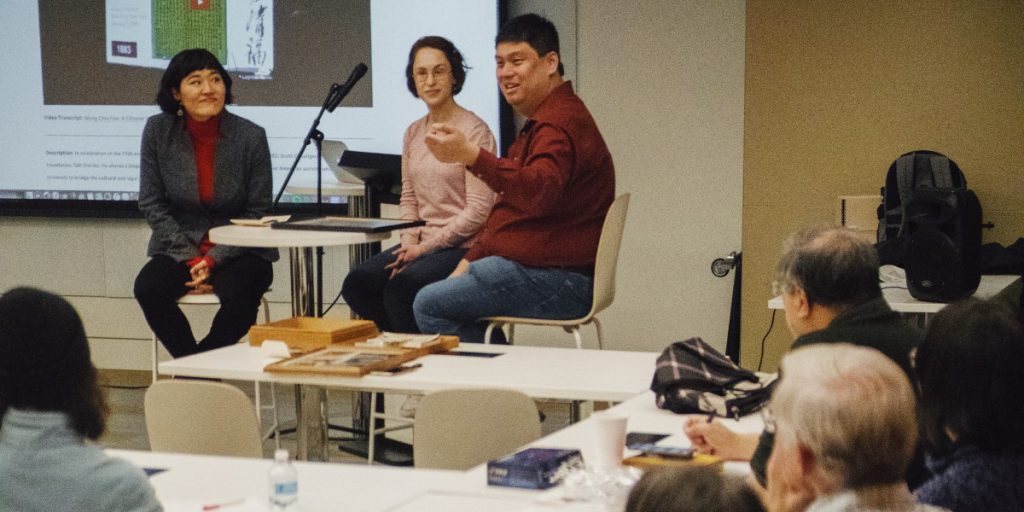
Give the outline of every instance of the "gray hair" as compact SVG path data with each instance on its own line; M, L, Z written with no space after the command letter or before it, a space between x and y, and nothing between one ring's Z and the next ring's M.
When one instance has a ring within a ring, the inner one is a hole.
M791 292L798 288L805 292L810 303L843 309L849 306L863 303L882 296L878 278L879 260L875 248L859 234L847 228L827 226L804 229L793 234L785 241L782 255L778 264L776 284L783 292Z
M854 345L829 343L812 345L794 351L784 358L782 364L782 380L773 395L770 407L776 421L778 441L801 444L812 452L824 478L845 489L854 489L865 486L902 482L916 445L917 433L914 392L906 375L897 364L876 350Z

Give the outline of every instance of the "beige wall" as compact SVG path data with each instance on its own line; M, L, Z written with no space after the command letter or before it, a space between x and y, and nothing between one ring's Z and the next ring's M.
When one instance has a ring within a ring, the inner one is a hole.
M725 349L734 274L718 279L709 272L712 260L740 248L743 127L744 12L743 1L651 0L636 2L582 0L578 4L578 91L595 117L615 160L617 193L632 193L620 259L616 301L601 317L610 349L661 351L672 342L698 335L721 350Z
M902 152L924 148L946 153L960 165L981 200L985 219L996 226L985 234L985 240L1007 244L1024 234L1024 215L1020 209L1024 195L1024 1L923 0L895 2L856 0L846 2L749 0L747 4L743 210L744 269L743 310L743 362L749 364L760 356L760 342L769 325L770 313L766 307L775 261L785 235L801 226L831 221L837 195L877 194L889 165ZM780 311L766 348L765 367L774 368L780 355L789 347L790 337Z

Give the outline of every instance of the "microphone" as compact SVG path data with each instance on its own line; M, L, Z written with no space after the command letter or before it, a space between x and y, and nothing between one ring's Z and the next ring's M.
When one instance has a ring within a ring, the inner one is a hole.
M368 68L365 63L359 63L352 71L345 83L340 86L335 94L329 102L326 110L329 112L333 112L354 86L363 76L367 72Z

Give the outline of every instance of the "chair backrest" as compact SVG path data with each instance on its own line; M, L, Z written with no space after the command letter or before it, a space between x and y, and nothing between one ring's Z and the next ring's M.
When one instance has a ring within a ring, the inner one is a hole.
M425 396L416 412L413 437L414 463L416 468L431 468L465 470L492 459L503 456L540 437L541 428L538 410L532 399L518 391L499 389L454 389L437 391Z
M588 317L596 314L612 304L615 294L617 265L629 202L631 195L627 193L617 197L608 210L603 225L596 256L593 295L593 305Z
M159 381L151 385L145 395L144 409L147 430L152 451L251 457L263 457L262 438L253 402L244 393L234 386L218 382L172 379Z

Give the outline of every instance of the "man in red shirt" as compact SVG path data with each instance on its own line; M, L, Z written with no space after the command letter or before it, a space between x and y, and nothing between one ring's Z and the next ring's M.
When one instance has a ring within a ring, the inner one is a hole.
M529 13L510 20L499 31L496 48L497 80L505 99L527 120L505 158L500 158L468 141L465 134L446 124L434 124L426 138L428 149L442 162L460 162L498 193L498 200L477 241L449 279L424 287L413 302L416 319L421 331L460 335L463 341L481 342L486 325L479 320L491 316L517 316L564 320L584 316L591 308L595 255L605 215L614 198L614 169L611 156L589 111L562 77L557 30L548 19Z

